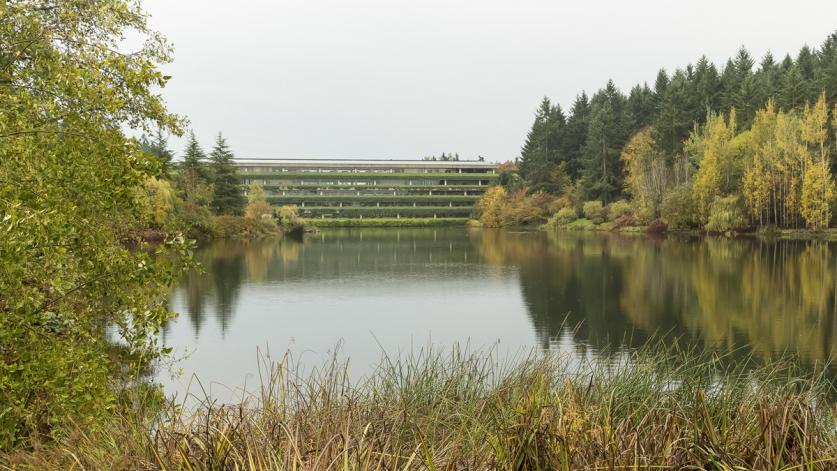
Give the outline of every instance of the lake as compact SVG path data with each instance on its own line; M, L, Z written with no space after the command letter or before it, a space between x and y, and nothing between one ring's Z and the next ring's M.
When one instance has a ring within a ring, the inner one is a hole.
M341 358L350 358L352 374L368 374L384 352L390 355L458 344L474 349L493 349L505 355L537 350L559 350L581 358L637 347L655 336L708 350L766 359L788 352L798 353L805 365L813 366L837 354L837 245L824 242L706 239L678 237L652 238L643 235L466 229L458 228L386 228L330 229L300 240L217 241L195 251L204 272L188 274L171 294L171 308L181 315L166 326L162 340L182 359L174 364L184 373L179 377L165 370L158 375L169 393L181 393L194 373L213 396L224 397L233 388L258 383L257 355L268 351L277 360L288 350L300 365L319 366L337 350Z

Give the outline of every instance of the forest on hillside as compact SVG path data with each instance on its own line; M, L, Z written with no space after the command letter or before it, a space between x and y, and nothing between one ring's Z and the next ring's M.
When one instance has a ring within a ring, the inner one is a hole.
M626 94L611 81L591 95L580 92L567 112L547 97L541 101L517 162L504 166L503 186L489 192L477 208L487 226L530 222L564 211L560 222L573 221L573 215L601 219L631 216L624 224L646 224L657 218L670 227L699 227L721 231L768 225L790 228L803 227L819 229L833 225L835 159L837 143L837 33L833 33L817 48L806 47L777 61L769 52L758 63L744 47L720 67L704 57L672 72L660 69L652 86L637 83Z

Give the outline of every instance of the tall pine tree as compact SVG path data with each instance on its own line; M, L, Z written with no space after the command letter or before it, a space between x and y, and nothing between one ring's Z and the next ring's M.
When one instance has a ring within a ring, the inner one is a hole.
M686 72L678 69L673 75L668 86L662 96L658 100L658 107L654 122L654 140L665 155L670 156L678 154L682 147L682 143L692 129L695 121L700 113L697 110L699 106L694 96L691 92Z
M639 129L644 127L651 123L654 114L655 102L654 91L653 93L646 83L641 86L636 85L632 88L628 97L628 106L633 119L632 128Z
M628 138L630 131L631 116L628 111L626 99L611 80L604 89L598 92L591 100L591 112L584 157L584 189L589 199L598 199L608 204L622 193L623 186L623 174L622 163L619 158L621 150Z
M560 150L567 163L567 171L570 177L575 180L581 175L582 163L588 128L590 112L590 104L586 93L582 92L575 100L571 109L570 114L565 127L562 140L560 143Z
M211 173L214 190L212 201L212 209L216 214L235 215L240 215L243 211L246 201L237 171L233 162L234 156L221 133L219 133L214 147L209 156Z
M524 178L532 179L543 173L548 172L551 167L558 164L562 160L559 147L565 122L565 118L560 106L553 106L548 98L544 97L536 113L536 117L531 129L527 135L527 139L521 151L520 162L520 173Z
M703 55L697 62L693 78L691 81L693 99L698 108L698 114L697 119L700 125L704 123L706 115L713 110L717 110L720 105L721 89L720 78L717 68Z
M203 150L199 144L193 132L190 131L189 139L184 153L183 160L178 167L176 178L177 187L182 197L186 202L202 206L206 206L211 203L212 195L211 185L208 178L208 171L205 160L206 156Z
M140 148L147 154L152 156L158 160L162 168L161 174L168 175L173 157L173 152L168 149L168 139L163 130L159 127L150 139L144 135L140 138Z
M189 139L184 154L183 161L180 166L181 169L185 171L194 171L205 177L206 173L205 163L206 155L202 148L198 142L193 131L190 131Z

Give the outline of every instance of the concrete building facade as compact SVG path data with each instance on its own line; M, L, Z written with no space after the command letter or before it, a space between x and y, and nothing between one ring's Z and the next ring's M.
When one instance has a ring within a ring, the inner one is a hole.
M237 164L244 184L259 183L264 189L271 204L277 206L293 204L298 207L300 215L307 218L400 218L404 217L465 218L471 214L474 204L498 177L497 164L473 161L374 160L334 159L325 160L307 159L238 159Z

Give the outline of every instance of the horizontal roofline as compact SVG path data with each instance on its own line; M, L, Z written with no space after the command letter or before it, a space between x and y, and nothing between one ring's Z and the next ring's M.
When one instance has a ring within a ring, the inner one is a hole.
M234 161L249 161L253 160L262 161L277 161L324 162L332 161L349 162L415 162L419 163L424 162L469 163L491 164L491 162L480 161L476 160L450 160L446 161L440 160L408 159L364 159L342 158L329 158L325 159L309 158L251 158L235 158Z
M233 163L242 164L280 164L284 163L291 164L310 164L314 165L333 164L353 164L376 165L406 164L419 165L435 165L492 167L496 167L498 164L490 162L478 161L452 161L404 159L299 159L295 158L285 159L257 158L236 158Z

